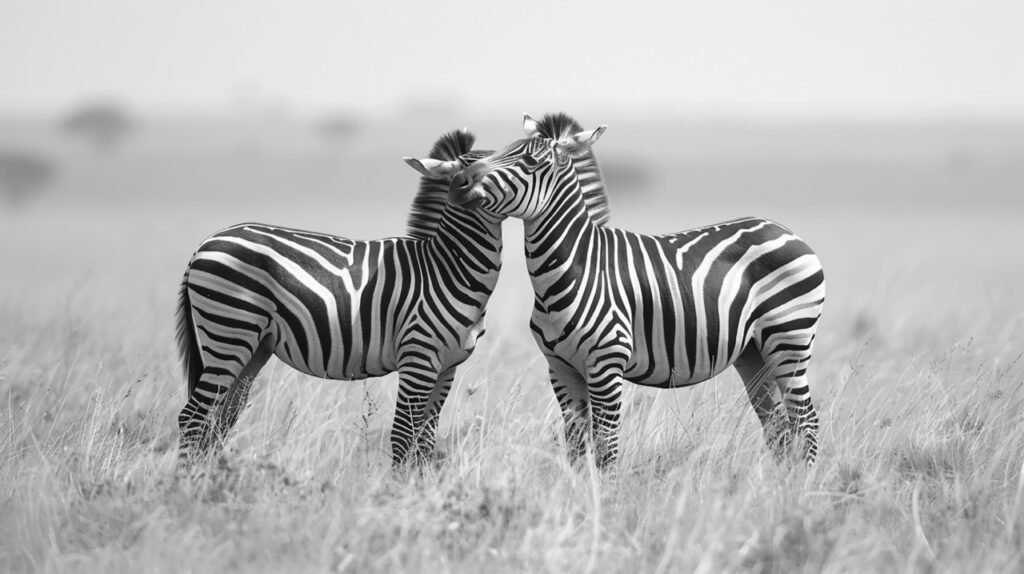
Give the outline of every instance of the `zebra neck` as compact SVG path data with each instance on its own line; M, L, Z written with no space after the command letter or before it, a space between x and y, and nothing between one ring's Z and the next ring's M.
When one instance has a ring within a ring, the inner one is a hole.
M605 187L602 173L596 158L590 146L583 146L571 155L580 185L581 193L590 219L599 226L607 224L610 216L607 193Z
M587 208L576 181L575 190L567 193L558 193L542 216L524 222L527 265L537 300L544 301L563 294L574 276L573 269L586 265L591 245L597 238L598 227L588 215Z
M451 270L455 280L470 290L488 295L492 292L496 283L501 262L502 232L500 219L483 212L466 210L448 205L434 235L425 241L426 249L436 260L446 262Z

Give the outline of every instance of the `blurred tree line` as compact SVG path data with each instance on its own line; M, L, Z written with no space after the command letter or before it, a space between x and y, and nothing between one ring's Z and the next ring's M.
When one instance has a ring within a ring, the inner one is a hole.
M109 153L122 145L124 141L136 128L136 121L123 105L113 101L92 101L75 106L57 121L56 129L71 140L83 144L97 153ZM0 203L15 208L21 207L28 201L42 192L52 184L59 172L59 160L53 151L10 146L0 149Z
M101 151L109 151L120 145L123 141L135 128L135 122L133 118L122 106L115 102L92 102L84 104L73 109L59 121L59 129L72 138L79 140Z

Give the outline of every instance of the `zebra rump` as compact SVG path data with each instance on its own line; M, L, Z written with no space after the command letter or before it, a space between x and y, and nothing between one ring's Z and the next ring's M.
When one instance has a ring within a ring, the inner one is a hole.
M202 369L201 358L191 312L191 304L187 285L188 271L187 269L179 288L178 303L176 313L176 338L180 359L182 363L183 373L187 382L188 395L191 396L201 375Z

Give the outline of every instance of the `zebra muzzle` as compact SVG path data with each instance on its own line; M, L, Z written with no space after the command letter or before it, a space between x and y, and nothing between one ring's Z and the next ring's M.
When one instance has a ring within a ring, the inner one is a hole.
M478 188L478 183L482 178L471 169L467 169L455 176L449 184L449 202L457 206L461 206L468 209L473 209L479 207L482 203L485 196L484 192Z

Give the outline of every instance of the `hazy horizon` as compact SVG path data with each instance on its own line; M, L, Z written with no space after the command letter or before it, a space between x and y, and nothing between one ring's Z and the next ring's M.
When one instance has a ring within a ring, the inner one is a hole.
M576 113L603 110L634 114L658 112L703 117L801 118L1024 118L1024 35L1019 33L1024 4L1000 0L973 3L967 11L958 2L863 2L853 6L819 6L796 1L759 5L699 5L656 3L619 11L615 3L589 4L585 10L567 3L519 2L515 8L451 0L419 5L342 5L322 1L297 7L261 2L244 4L186 2L168 6L119 0L86 3L6 2L0 27L0 113L54 115L83 101L111 98L143 113L287 113L313 115L339 110L366 115L392 114L425 101L476 112L501 114L567 108Z

